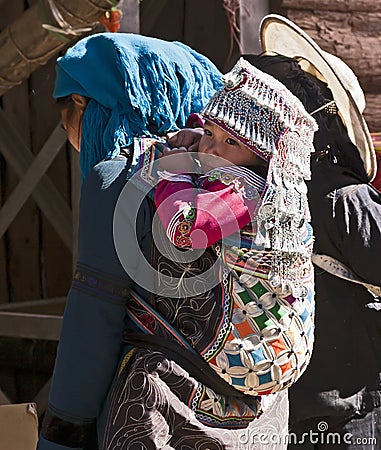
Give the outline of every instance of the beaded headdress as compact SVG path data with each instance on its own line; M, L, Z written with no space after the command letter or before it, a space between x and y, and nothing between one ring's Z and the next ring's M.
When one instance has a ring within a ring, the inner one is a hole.
M310 178L310 154L314 151L313 144L314 133L317 129L317 123L306 111L302 103L279 81L256 68L241 58L229 73L223 76L224 85L211 99L202 112L203 117L219 126L262 158L269 162L265 191L258 211L257 220L258 229L255 243L269 249L273 254L269 279L273 286L292 293L296 298L304 295L303 282L303 259L308 258L312 249L306 247L303 243L304 223L310 221L310 217L305 180Z

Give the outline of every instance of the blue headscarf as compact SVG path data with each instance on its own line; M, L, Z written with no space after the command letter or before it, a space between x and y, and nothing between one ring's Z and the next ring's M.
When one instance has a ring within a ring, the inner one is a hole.
M118 155L121 149L131 144L134 137L164 133L183 128L190 113L199 112L212 96L222 85L220 72L208 59L180 42L167 42L159 39L132 34L116 33L101 33L84 38L67 51L66 55L57 59L56 80L53 96L57 98L76 93L90 98L83 117L82 126L81 155L81 169L83 179L94 165L104 159Z

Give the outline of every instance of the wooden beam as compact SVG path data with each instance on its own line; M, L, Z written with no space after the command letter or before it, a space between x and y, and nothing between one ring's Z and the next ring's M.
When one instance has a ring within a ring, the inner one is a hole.
M32 300L28 301L22 301L5 304L0 304L0 311L13 312L31 313L57 315L63 315L64 309L65 307L66 297L55 297L55 298Z
M140 0L123 0L118 8L122 10L123 14L121 21L121 25L120 32L133 33L140 33L140 21L139 8Z
M117 4L119 0L57 0L53 2L48 0L41 0L25 11L23 15L7 26L0 34L0 95L4 94L7 90L27 79L33 71L46 62L69 42L82 35L94 29L98 20L106 10ZM60 25L57 20L63 21ZM52 12L55 7L56 13Z
M47 175L44 175L34 191L32 195L38 205L55 229L68 249L72 251L73 240L72 239L72 223L71 210L54 185ZM33 163L34 155L26 145L12 125L5 116L4 112L0 110L0 151L8 163L20 178L22 178L30 165Z
M30 166L17 186L0 210L0 238L2 237L26 201L32 194L35 188L57 155L66 140L66 135L59 124L53 132Z
M328 0L284 0L280 3L283 8L287 8L320 11L331 11L354 12L362 11L375 13L381 11L381 4L379 1L369 0L334 0L336 1Z
M141 26L144 26L144 34L148 35L155 34L153 32L157 21L161 14L164 10L169 2L169 0L145 0L142 5L143 10L144 14L144 21Z
M32 314L2 311L0 313L0 336L7 337L58 341L59 339L62 321L62 316L54 315Z
M38 212L39 222L39 260L42 267L38 277L41 281L41 291L39 295L20 297L21 300L33 298L49 298L66 293L71 281L71 261L72 255L44 214ZM61 119L58 105L52 94L54 86L56 62L54 58L31 75L28 81L28 96L30 116L30 147L36 156ZM70 150L65 143L46 173L54 183L66 202L70 205L70 182L71 178L69 160ZM23 209L9 229L14 234L14 224L20 223ZM36 203L30 200L25 206ZM4 97L5 100L11 93L7 93ZM12 238L7 232L7 238ZM16 182L13 189L17 186Z
M33 403L36 403L38 416L41 417L46 410L48 405L48 400L51 384L51 378L50 378L43 387L42 387L33 400Z
M0 405L9 404L11 403L10 399L6 396L2 390L0 388Z
M259 39L259 29L262 18L269 13L269 0L258 0L254 2L251 0L241 0L240 13L240 37L243 53L248 54L256 54L261 52L262 50Z

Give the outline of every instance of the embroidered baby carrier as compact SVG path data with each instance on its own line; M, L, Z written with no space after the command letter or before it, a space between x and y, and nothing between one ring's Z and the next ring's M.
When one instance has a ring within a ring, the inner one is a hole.
M268 176L256 219L240 232L239 243L224 238L215 248L206 248L203 254L189 262L186 251L181 261L181 252L170 243L160 225L150 263L157 268L157 289L148 302L134 291L128 304L129 318L147 335L155 336L158 347L175 344L180 350L178 354L201 356L204 365L195 357L194 361L210 380L216 377L243 394L260 395L274 393L288 387L298 379L308 365L313 345L314 311L314 288L311 256L313 239L304 179L309 178L309 156L313 149L312 144L315 122L305 111L298 99L276 80L241 60L224 79L225 85L212 99L203 111L204 117L216 123L269 162ZM155 186L152 150L141 148L146 157L138 181ZM161 279L160 274L166 274L166 286ZM145 146L144 140L139 140L136 145Z
M303 266L303 279L299 280L305 290L297 297L292 294L291 290L285 290L271 282L271 266L274 256L271 251L258 248L253 248L222 246L221 255L224 262L231 269L231 275L233 279L231 327L222 350L208 362L224 379L245 393L255 393L261 395L273 393L288 387L294 383L305 370L310 360L313 343L314 317L314 285L312 264L308 257L299 258L297 263ZM306 225L304 243L305 247L312 249L312 228ZM221 251L217 246L217 252ZM251 228L253 224L245 229Z

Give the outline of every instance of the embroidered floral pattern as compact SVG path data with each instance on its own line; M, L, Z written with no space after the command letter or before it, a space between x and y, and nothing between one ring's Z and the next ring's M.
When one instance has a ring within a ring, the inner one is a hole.
M222 349L212 358L207 361L218 375L237 389L250 395L264 395L277 392L291 385L305 369L310 359L313 342L313 317L314 313L313 292L313 283L306 281L308 292L305 298L296 299L290 295L284 296L280 291L276 292L269 282L245 274L241 276L241 281L245 283L247 289L243 288L239 282L235 280L233 284L233 294L234 301L231 319L232 326Z
M176 229L178 233L176 233L176 237L175 241L177 246L184 248L191 247L192 243L191 239L190 234L194 220L196 216L196 212L194 206L188 205L181 213L177 218L178 223ZM177 234L180 233L180 235Z
M176 237L176 242L177 246L184 248L189 247L192 245L192 242L190 237L182 235L183 236L180 236Z
M258 397L236 398L220 395L187 375L182 368L159 353L148 350L138 349L121 371L118 381L114 383L110 399L110 409L105 428L105 436L103 447L114 450L134 444L138 448L162 448L185 449L236 450L247 432L255 434L265 432L268 428L268 423L277 424L275 431L279 432L287 425L287 414L282 415L282 427L278 425L278 415L272 413L266 420L267 412L262 412L261 401ZM281 408L286 412L288 408Z
M190 221L186 220L185 220L179 224L178 229L182 235L188 234L190 231L192 224Z

